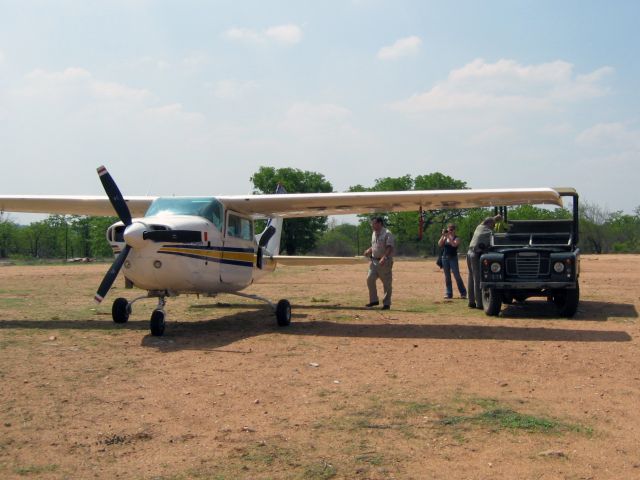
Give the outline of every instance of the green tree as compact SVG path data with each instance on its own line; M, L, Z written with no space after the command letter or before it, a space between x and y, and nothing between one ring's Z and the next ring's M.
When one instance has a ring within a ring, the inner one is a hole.
M250 178L254 186L254 193L261 194L269 194L274 193L278 184L282 184L288 193L312 193L331 192L333 188L330 182L320 173L290 168L277 169L263 166ZM281 239L281 249L289 255L293 255L297 253L306 253L313 249L320 234L327 230L327 217L310 217L304 218L285 219L283 226L283 231Z
M323 233L318 239L316 247L313 252L314 254L330 256L354 256L361 255L366 248L370 245L371 229L367 223L359 223L356 225L348 223L338 224L334 221L330 221L328 230Z
M424 232L423 239L419 241L418 234L419 216L418 212L390 212L384 215L387 224L396 237L397 252L405 255L428 254L434 254L437 250L437 242L440 232L445 225L455 219L461 218L465 211L461 210L442 209L424 212ZM399 177L387 177L376 179L374 185L369 188L359 185L352 186L349 191L393 191L416 190L454 190L467 188L466 182L452 178L439 172L435 172L424 175L419 175L413 178L409 174ZM360 223L368 224L371 216L361 216Z
M0 258L6 258L16 249L18 232L19 226L7 216L0 212Z
M89 234L88 239L92 258L93 257L103 258L113 256L113 251L109 243L106 238L106 231L109 226L119 221L119 218L115 217L89 217Z
M580 247L584 252L599 253L607 252L609 244L607 236L607 227L606 225L611 213L597 205L585 202L582 202L580 209Z

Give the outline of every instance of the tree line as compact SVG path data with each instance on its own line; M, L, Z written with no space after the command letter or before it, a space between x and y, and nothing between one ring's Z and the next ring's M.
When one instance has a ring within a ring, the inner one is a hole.
M106 228L117 221L117 217L70 216L52 215L43 220L26 225L19 225L8 215L0 213L0 258L15 258L30 259L37 258L58 259L79 257L106 258L113 254L105 236ZM396 236L397 254L408 256L432 256L438 253L437 243L441 230L449 223L455 223L462 242L461 251L465 250L476 226L487 216L493 214L493 209L449 209L424 212L421 219L419 212L393 212L383 215L388 227ZM324 217L285 219L280 249L290 255L307 254L346 256L360 255L370 243L370 215L359 215L357 224L338 224L334 217L330 220ZM597 205L580 201L580 248L583 253L640 253L640 205L631 215L618 211L611 212ZM260 167L251 177L255 194L273 193L279 183L290 193L333 192L333 185L321 173L289 168ZM367 191L469 189L467 183L437 172L422 175L378 178L372 186L354 185L348 189L354 192ZM519 206L509 210L509 219L538 219L571 218L571 213L564 208L546 209L531 206ZM423 232L420 236L419 227L420 222Z

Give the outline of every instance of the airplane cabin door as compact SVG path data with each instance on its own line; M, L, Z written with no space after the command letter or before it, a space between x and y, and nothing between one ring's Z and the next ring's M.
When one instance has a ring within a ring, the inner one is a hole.
M250 284L252 280L253 269L255 262L255 243L253 231L253 222L252 220L234 212L227 211L225 225L222 257L220 268L220 276L222 283L243 286Z

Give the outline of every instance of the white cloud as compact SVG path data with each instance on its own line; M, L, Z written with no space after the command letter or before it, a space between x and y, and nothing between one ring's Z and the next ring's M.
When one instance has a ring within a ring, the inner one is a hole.
M209 57L206 53L202 52L197 52L189 55L183 59L183 63L185 67L192 68L197 68L206 65L209 61Z
M611 67L604 67L584 75L575 75L572 64L560 60L536 65L522 65L512 60L502 59L494 63L488 63L481 59L477 59L462 67L451 71L446 80L437 84L425 92L416 94L407 99L393 103L391 108L405 112L418 112L452 110L475 110L490 109L504 111L536 111L556 108L566 103L599 97L608 94L608 88L602 85L602 81L614 71Z
M214 84L209 86L213 91L215 97L224 100L238 100L243 98L250 92L257 88L257 83L253 81L242 82L234 80L228 79L219 81Z
M22 87L14 90L13 94L24 97L46 97L50 99L56 99L89 97L96 99L105 99L127 101L141 101L151 98L151 94L148 90L133 88L120 83L100 81L94 78L90 72L85 69L77 67L71 67L61 71L48 71L40 69L36 69L25 76L26 84Z
M381 60L394 60L398 58L417 54L419 51L423 41L417 36L411 36L409 37L401 38L392 44L394 45L382 47L378 52L377 57Z
M235 41L250 44L261 44L274 43L284 45L293 45L298 43L302 40L303 32L301 28L294 24L283 24L269 27L261 31L244 28L233 27L224 32L223 36L230 41Z
M609 149L613 148L626 151L635 150L638 154L640 151L640 130L633 130L621 123L601 123L587 129L580 133L576 138L576 142L579 146L589 148L602 148Z
M270 38L280 43L287 44L295 44L300 42L302 38L302 29L296 25L292 24L269 27L265 32L266 37Z
M224 37L228 39L228 40L237 41L248 43L263 43L264 39L261 34L253 30L242 28L233 27L229 29L224 33Z
M319 138L324 135L349 134L355 133L355 130L351 123L352 112L348 108L333 104L314 104L306 102L300 102L292 105L287 111L285 115L285 119L281 122L280 127L285 130L301 136Z

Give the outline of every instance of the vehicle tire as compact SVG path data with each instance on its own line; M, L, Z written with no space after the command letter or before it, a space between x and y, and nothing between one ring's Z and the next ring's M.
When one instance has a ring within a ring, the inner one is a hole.
M287 299L282 299L277 303L276 310L276 317L278 326L282 327L290 325L291 321L291 308L290 303Z
M554 300L560 316L568 318L572 318L575 314L579 303L579 284L576 284L576 289L569 289L558 291L554 296Z
M112 305L112 318L114 322L119 324L127 322L131 311L128 301L124 298L117 298Z
M163 336L165 329L165 311L157 309L153 311L150 321L150 331L153 336Z
M486 315L491 316L496 316L499 314L501 307L501 294L497 293L493 288L485 288L482 292L483 309Z

